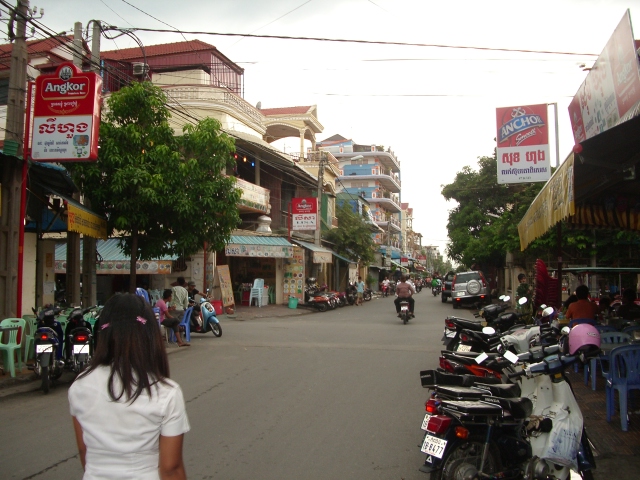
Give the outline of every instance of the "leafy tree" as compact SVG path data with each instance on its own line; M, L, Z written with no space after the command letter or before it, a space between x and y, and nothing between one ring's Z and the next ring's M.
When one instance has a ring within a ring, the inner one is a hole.
M338 219L338 227L330 230L326 233L326 239L333 243L336 251L340 254L350 258L355 254L361 262L368 265L373 261L375 252L377 247L373 240L370 226L361 215L354 212L349 204L347 203L337 207L336 216Z
M114 93L107 99L100 130L100 150L98 162L76 163L70 166L74 177L94 211L107 217L108 234L119 233L124 251L131 256L130 289L134 292L136 259L146 260L169 254L190 255L200 250L206 242L210 249L222 249L234 228L239 224L237 205L241 192L235 185L235 179L223 174L233 163L232 154L235 150L234 140L221 132L218 120L209 118L183 128L183 135L176 136L169 124L170 115L164 91L148 82L133 84Z

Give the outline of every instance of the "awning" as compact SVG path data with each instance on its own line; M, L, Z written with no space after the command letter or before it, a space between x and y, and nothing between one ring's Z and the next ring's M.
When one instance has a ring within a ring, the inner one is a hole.
M96 274L129 274L130 262L130 256L124 254L119 244L120 240L117 238L112 238L105 240L97 240L96 247L99 261L96 264ZM178 260L177 256L166 255L154 260L138 260L136 264L136 274L171 274L172 260ZM56 243L55 252L55 273L66 273L67 243ZM83 253L83 242L80 242L80 256L82 259Z
M79 233L94 238L107 240L107 223L105 218L96 214L75 200L52 190L49 190L52 194L61 198L67 203L67 225L68 231Z
M230 241L225 248L225 253L227 256L267 258L291 258L293 255L293 246L286 238L278 236L260 235L231 235Z
M331 250L324 247L320 246L310 243L298 240L293 240L301 246L311 251L313 255L313 263L332 263L332 256L336 253Z
M542 235L560 221L566 220L572 228L599 228L640 231L640 211L636 208L640 186L640 169L636 168L640 160L640 117L635 117L581 143L582 152L570 154L562 165L556 171L534 200L518 226L521 247L522 251L534 240Z
M357 263L356 261L352 260L349 259L339 254L334 251L332 251L333 256L344 261L348 263Z

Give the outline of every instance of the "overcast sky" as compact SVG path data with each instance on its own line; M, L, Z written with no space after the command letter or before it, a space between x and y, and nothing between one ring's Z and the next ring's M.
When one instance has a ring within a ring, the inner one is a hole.
M117 27L263 35L275 35L425 44L437 46L384 45L235 37L218 35L136 32L145 45L177 42L195 38L216 46L221 52L245 69L245 100L254 105L260 100L263 108L317 105L319 121L325 127L317 140L339 134L358 143L390 146L402 164L402 200L414 208L414 229L423 234L423 245L437 245L444 254L449 210L455 206L441 197L441 186L450 183L465 165L476 167L478 157L492 155L495 144L495 107L548 103L559 104L560 162L568 155L573 144L567 107L587 74L580 65L591 66L629 7L636 38L640 38L640 6L638 1L602 0L540 0L536 2L516 0L452 0L448 2L423 0L32 0L30 6L46 9L40 22L56 32L72 32L74 22L82 22L84 28L92 18ZM102 39L102 51L138 46L125 35L114 41ZM281 149L298 151L299 138L277 144ZM527 51L506 53L503 49ZM552 131L550 141L556 142Z

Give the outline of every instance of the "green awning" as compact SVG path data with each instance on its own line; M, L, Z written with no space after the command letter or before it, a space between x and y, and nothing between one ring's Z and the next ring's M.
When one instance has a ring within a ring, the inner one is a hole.
M339 254L334 251L332 251L333 256L342 260L348 263L357 263L356 261L352 260L349 259Z
M292 245L286 238L277 236L270 236L248 235L231 235L230 242L229 240L228 244L242 245L255 245L278 246L284 246L291 247Z

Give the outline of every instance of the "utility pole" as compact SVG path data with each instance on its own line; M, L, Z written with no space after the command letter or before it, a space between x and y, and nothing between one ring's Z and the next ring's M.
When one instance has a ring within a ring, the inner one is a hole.
M321 150L320 154L318 172L317 198L318 202L317 227L315 234L315 244L319 246L321 245L321 220L322 198L323 192L324 170L327 153Z
M16 28L11 57L5 140L5 156L12 148L15 159L6 159L3 166L0 221L0 314L3 318L16 316L19 310L18 302L22 300L18 298L18 270L20 223L20 207L22 187L23 151L25 111L26 79L28 60L26 44L26 23L29 13L29 0L18 0L17 5L12 15Z
M82 279L82 305L84 308L97 304L97 288L96 265L96 239L85 234L83 237ZM93 24L92 35L91 60L91 71L99 74L100 68L100 53L101 25L100 21L92 20ZM84 203L89 209L91 208L90 201L85 198Z

